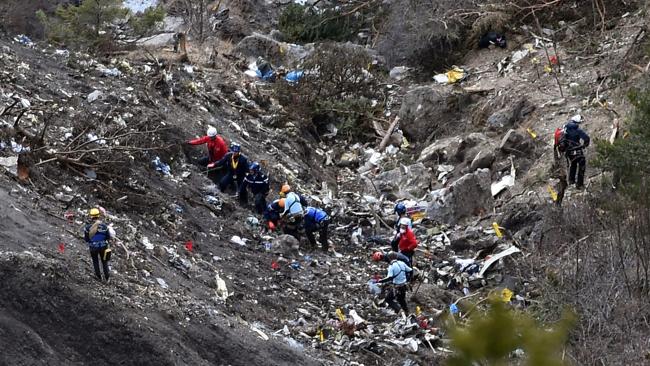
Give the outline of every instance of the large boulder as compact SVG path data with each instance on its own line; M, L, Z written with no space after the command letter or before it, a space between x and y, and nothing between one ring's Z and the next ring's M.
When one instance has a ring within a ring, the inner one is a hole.
M440 85L428 85L414 88L407 92L403 99L401 108L399 112L400 121L400 127L408 139L417 142L426 140L435 130L438 133L444 133L456 127L461 119L460 111L458 107L458 98L462 98L462 96L452 95L451 89L445 87Z
M439 222L452 225L457 223L460 219L474 215L488 210L492 203L492 198L490 189L491 183L491 175L489 169L480 169L475 172L467 174L462 177L447 187L431 192L428 198L428 217Z
M495 143L486 135L482 133L471 133L462 137L452 137L439 140L423 149L418 159L418 162L425 162L433 160L439 163L450 163L452 164L464 162L469 166L479 152L488 152L495 149Z
M382 173L373 179L376 188L382 193L390 193L399 197L415 199L420 198L425 195L431 185L431 171L421 163L417 163L409 166L404 166L388 171ZM370 191L375 190L371 186Z
M458 137L451 137L438 140L432 144L423 149L417 161L420 162L426 162L432 160L440 163L452 161L456 154L462 142L462 139Z
M514 129L510 129L503 138L498 148L505 153L519 155L527 155L531 153L534 146L531 141L530 137Z
M526 98L521 98L514 103L510 103L503 108L490 115L487 120L487 125L490 130L501 132L513 127L527 115L534 111L535 106L529 102Z

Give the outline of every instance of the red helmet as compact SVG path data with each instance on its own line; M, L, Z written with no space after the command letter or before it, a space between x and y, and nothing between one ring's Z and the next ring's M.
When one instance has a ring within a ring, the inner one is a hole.
M382 260L384 255L383 254L382 252L375 252L374 254L373 252L372 259L373 261L377 262Z

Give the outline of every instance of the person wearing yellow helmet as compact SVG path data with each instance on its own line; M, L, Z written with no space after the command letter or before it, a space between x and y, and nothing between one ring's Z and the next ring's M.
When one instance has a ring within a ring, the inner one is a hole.
M84 226L84 239L88 245L95 273L98 280L102 280L99 264L101 260L105 280L108 281L110 277L110 269L108 263L111 257L111 250L109 247L109 241L115 237L115 233L114 229L101 221L101 212L99 208L94 207L89 210L90 223Z

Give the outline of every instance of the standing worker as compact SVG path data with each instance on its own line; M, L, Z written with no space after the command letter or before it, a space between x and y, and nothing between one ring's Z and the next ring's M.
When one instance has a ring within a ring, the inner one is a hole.
M216 167L225 167L224 175L219 183L219 187L222 192L225 192L230 186L234 185L237 193L239 195L243 187L243 182L249 168L248 160L241 152L241 146L237 143L233 142L231 145L230 150L224 157L215 164Z
M270 189L269 184L269 179L267 175L261 172L261 168L259 162L252 162L249 168L249 174L244 179L242 188L240 191L240 200L247 203L248 189L249 188L254 197L255 210L259 214L263 214L266 207L266 197L268 194Z
M584 120L580 114L572 117L570 121L565 126L563 131L556 130L556 141L555 146L557 151L564 154L567 160L569 166L568 183L570 185L575 184L576 188L580 189L584 188L584 177L586 169L586 160L584 154L584 149L590 145L590 136L580 128L579 124Z
M393 251L396 252L398 251L409 258L411 265L413 264L413 258L414 252L417 247L417 241L415 235L410 227L411 220L407 218L401 218L399 222L399 231L394 239L391 244Z
M323 252L327 252L329 247L328 238L328 234L329 218L326 212L320 209L313 207L306 207L305 214L303 219L304 225L305 233L312 247L316 247L316 242L314 232L319 231L319 239L321 246Z
M207 131L207 135L205 136L188 141L187 143L191 145L198 145L207 144L208 155L202 158L198 162L199 165L210 168L214 166L214 164L223 158L228 151L227 145L225 141L221 136L217 134L217 128L210 126Z
M395 229L399 231L399 225L401 218L405 218L409 220L409 227L412 228L412 223L410 218L408 217L406 207L404 203L400 202L395 205L394 212L397 214L397 218L395 222Z
M98 280L102 280L99 263L101 261L103 269L105 280L108 281L110 276L110 271L108 263L111 257L111 250L109 247L109 240L115 238L115 233L113 229L101 221L101 211L97 208L91 208L89 214L91 222L84 227L84 239L88 245L93 263L95 274Z
M383 278L377 282L384 283L391 282L391 286L388 290L386 297L387 304L397 313L402 309L406 315L409 313L406 301L407 275L408 272L412 272L412 268L403 262L397 259L397 253L392 252L387 255L390 262L388 269L387 277Z

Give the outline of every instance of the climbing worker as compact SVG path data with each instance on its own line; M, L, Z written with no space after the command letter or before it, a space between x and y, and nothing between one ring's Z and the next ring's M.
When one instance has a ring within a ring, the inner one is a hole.
M303 207L307 207L309 204L305 197L304 197L298 193L293 191L292 187L288 184L287 183L283 184L279 193L280 197L286 197L286 193L287 194L291 192L295 193L299 198L300 202Z
M223 158L229 150L225 141L221 136L217 134L217 128L210 126L207 130L207 135L205 136L188 141L187 143L191 145L198 145L207 144L208 155L202 158L198 162L198 164L204 167L212 168L214 164Z
M300 228L302 225L304 211L298 195L293 192L288 192L285 198L279 199L279 205L282 209L281 218L284 232L295 237L296 239L300 240Z
M325 211L314 207L307 207L303 219L303 223L306 235L312 247L316 247L316 242L314 232L319 231L319 239L322 251L327 252L329 247L328 240L328 235L329 217Z
M414 252L417 247L417 241L415 236L413 232L409 226L410 222L409 218L401 218L399 224L399 231L396 237L392 242L391 245L394 252L398 251L409 258L411 266L413 263L413 256Z
M248 188L249 188L254 197L255 210L259 214L263 214L266 207L266 197L268 194L270 189L269 184L269 179L267 175L261 172L261 165L257 162L252 162L249 167L249 172L244 179L243 186L239 193L241 202L247 202L248 192Z
M381 251L376 251L378 252L374 252L372 256L372 260L376 262L382 261L390 263L389 256L392 253L396 254L396 259L405 263L407 266L412 267L411 264L410 258L399 252L390 252L386 254Z
M230 151L220 160L215 165L216 168L225 167L224 175L219 183L219 187L222 192L225 192L230 186L235 185L235 189L241 201L241 191L243 187L243 181L249 169L248 159L241 152L241 147L238 143L233 142L230 147Z
M564 154L567 160L569 166L568 183L570 185L575 184L576 188L581 189L584 187L584 176L586 168L586 160L584 154L584 148L588 147L590 142L590 138L588 134L578 127L583 120L582 115L576 115L571 118L562 131L556 130L555 139L555 147L558 152Z
M409 313L406 301L407 277L407 272L412 272L412 268L402 261L397 259L397 253L392 252L387 255L389 262L387 277L379 280L378 282L383 284L390 282L391 286L388 290L386 297L386 302L397 314L402 309L406 315Z
M88 245L95 273L98 280L102 280L99 264L101 260L105 280L108 281L110 276L109 261L111 257L111 250L109 247L109 241L115 237L115 230L101 221L101 211L97 208L91 208L89 214L91 222L84 226L84 239Z
M276 200L270 203L265 209L263 215L264 222L266 223L266 229L270 231L274 231L278 227L280 223L281 214L283 210L279 205L280 199L276 199Z

